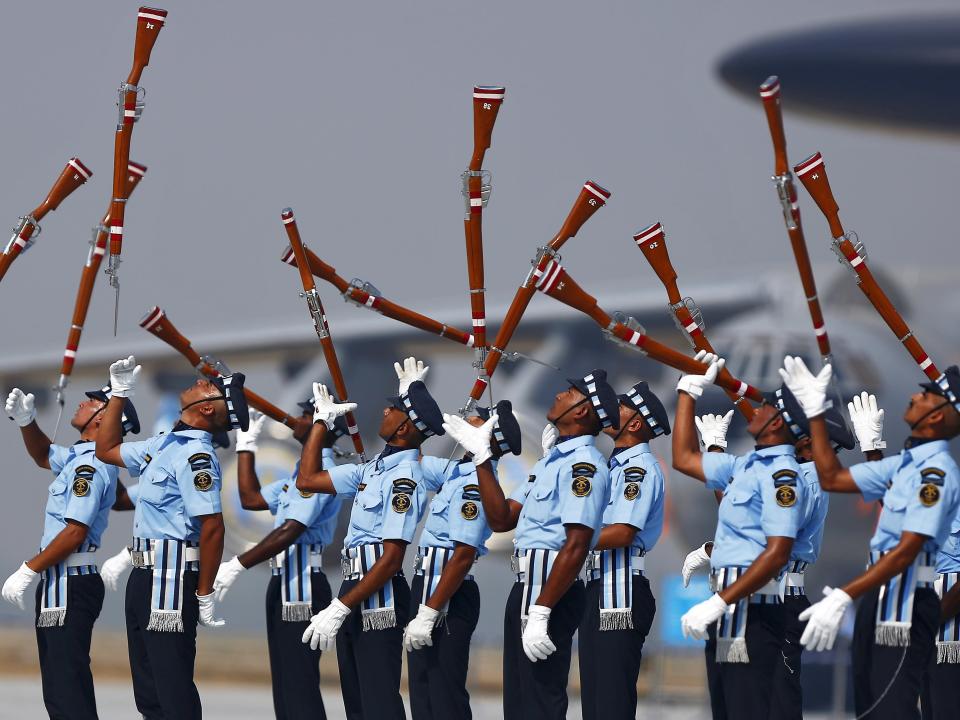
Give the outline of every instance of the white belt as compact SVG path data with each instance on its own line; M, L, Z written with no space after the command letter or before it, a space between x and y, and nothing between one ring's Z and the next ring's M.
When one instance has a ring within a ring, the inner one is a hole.
M585 569L587 573L598 572L601 570L601 555L598 553L590 553L586 560ZM645 557L642 555L633 555L631 558L631 571L636 571L643 572L645 569Z
M917 567L917 582L934 583L937 579L937 575L935 566L929 566L921 565Z
M94 551L88 551L86 552L76 552L67 557L64 563L67 568L91 565L96 565L96 557Z
M779 580L774 579L769 581L759 589L750 594L753 595L776 596L781 597L781 589ZM713 592L719 592L718 575L715 570L709 577L709 589ZM801 576L801 584L802 582L802 574L797 574Z
M320 550L310 552L310 567L314 569L322 569L322 549ZM285 551L284 551L269 559L269 566L273 569L279 569L283 567L284 561Z
M138 568L153 567L155 563L154 559L155 555L154 551L139 551L129 550L133 567ZM198 547L184 547L184 560L186 563L199 561L200 555Z
M786 587L800 588L801 589L805 587L804 573L800 572L800 573L789 572L785 574L784 581Z
M511 555L511 572L517 575L517 580L522 580L522 576L526 574L528 567L528 557L526 556ZM589 554L588 556L588 562L589 560Z

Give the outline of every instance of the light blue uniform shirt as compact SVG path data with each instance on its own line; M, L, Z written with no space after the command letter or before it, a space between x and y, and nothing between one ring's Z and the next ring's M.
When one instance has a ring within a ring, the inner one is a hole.
M87 537L77 551L83 551L100 546L102 534L108 525L108 517L116 496L116 487L119 470L95 458L95 442L81 442L69 447L51 445L48 454L49 467L56 477L50 486L45 509L44 528L41 544L43 550L65 528L67 520L74 520L88 527Z
M219 462L211 441L211 434L203 430L189 429L158 435L143 441L122 443L120 456L131 475L140 477L134 519L133 536L142 538L199 541L200 524L197 517L220 513L222 477Z
M610 499L603 515L603 525L624 524L637 528L632 544L633 548L649 551L654 547L662 532L664 513L664 480L660 466L647 443L641 443L611 456L609 461L610 471Z
M510 498L523 504L515 534L515 545L519 550L544 549L559 551L566 541L565 524L584 525L594 530L591 547L595 545L602 523L603 514L610 497L610 478L606 459L595 446L595 438L589 434L565 440L556 445L534 465L527 483L514 491Z
M382 458L377 458L362 465L346 464L331 468L328 472L339 497L354 497L349 526L344 543L346 548L390 540L401 540L408 543L413 541L417 525L426 507L427 490L424 485L419 460L420 449L400 450Z
M295 541L299 544L320 544L326 547L331 543L336 528L341 499L335 495L298 491L295 484L300 464L298 460L291 478L278 480L267 485L261 489L261 494L267 503L270 511L275 517L274 528L279 527L289 520L295 520L307 528ZM322 452L323 467L327 469L335 467L335 456L331 448L324 448Z
M712 569L749 566L765 550L768 537L785 537L796 538L800 529L812 514L800 466L796 461L794 446L784 444L761 449L744 456L706 452L701 457L707 488L724 491L718 511L718 521L711 561Z
M448 465L446 459L424 456L421 461L425 486L429 489L438 488L437 493L430 504L426 522L420 540L420 546L454 549L456 543L472 546L478 550L478 556L483 556L488 552L484 542L493 534L486 521L481 499L475 465L471 460L450 464L445 476L442 469ZM492 462L496 473L496 461Z
M861 463L850 467L851 476L867 501L883 498L883 507L870 546L871 550L882 552L892 550L899 542L902 531L908 531L927 536L923 549L927 552L936 552L948 541L952 525L956 525L960 494L960 473L948 450L948 441L938 440L919 445L882 460Z
M814 462L800 463L803 485L809 509L808 517L796 536L791 554L791 561L802 561L808 564L812 564L816 562L820 554L825 523L829 507L829 494L821 489Z

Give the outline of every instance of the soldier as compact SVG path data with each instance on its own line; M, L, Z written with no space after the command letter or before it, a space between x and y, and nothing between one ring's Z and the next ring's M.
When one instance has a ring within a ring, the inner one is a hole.
M678 384L678 401L673 432L673 468L707 484L708 489L723 491L711 560L711 585L716 594L690 609L681 619L683 634L707 640L707 666L714 676L708 679L715 716L753 720L768 720L775 669L782 660L780 650L784 635L784 618L777 577L790 558L797 535L813 513L810 496L804 485L789 430L777 407L764 401L746 428L756 441L756 450L745 457L700 451L694 420L695 400L715 378L725 361L701 354L698 358L710 363L706 375L683 375ZM711 668L711 655L715 656L716 668Z
M614 440L614 449L608 461L611 479L610 501L603 514L603 528L587 562L586 612L580 625L579 648L581 687L584 720L635 718L637 703L636 687L644 641L651 628L656 606L649 582L644 575L644 556L654 547L662 532L664 512L664 479L660 466L649 445L650 440L670 434L669 418L663 405L645 382L638 382L619 398L619 429L605 428L603 432Z
M857 611L853 642L853 661L855 705L858 716L868 715L872 718L919 718L918 705L923 675L933 654L941 607L934 589L936 554L947 540L960 505L960 474L948 451L947 441L960 434L960 373L953 365L934 383L926 383L911 398L903 417L911 432L903 451L888 458L844 468L830 446L824 413L829 404L826 394L832 370L828 364L815 377L800 359L787 356L781 374L810 420L814 459L821 487L828 492L861 493L866 500L883 499L883 506L871 544L868 570L842 588L824 588L826 597L803 612L799 619L808 621L801 640L807 650L831 649L845 612L855 598L865 596Z
M347 717L369 720L406 717L399 690L402 659L402 629L409 619L410 591L401 571L406 547L412 541L427 500L419 460L421 444L429 437L443 434L441 411L421 381L416 381L384 408L379 434L386 444L384 450L373 460L362 465L346 464L323 471L315 458L335 418L353 409L356 404L336 404L322 385L314 384L314 425L305 444L296 484L297 490L355 497L342 557L344 580L337 598L313 617L302 639L313 648L331 649L336 642L342 692Z
M515 529L514 569L517 577L506 604L504 627L504 717L508 720L545 720L565 717L568 703L567 688L573 636L582 619L585 605L584 586L578 576L589 550L595 545L609 497L609 475L604 457L595 446L595 437L607 427L619 428L619 403L604 370L595 370L582 378L568 379L569 387L557 394L546 419L558 428L557 442L533 468L528 480L506 499L491 466L490 436L494 423L494 416L478 429L456 416L445 416L445 427L473 458L479 481L482 504L489 523L495 533Z
M35 576L42 576L36 593L35 620L44 704L51 718L94 719L98 717L89 655L93 626L100 613L104 597L104 586L98 574L95 554L108 523L109 512L115 500L118 470L101 462L94 456L95 440L101 426L109 392L108 388L86 392L87 399L80 403L70 423L79 432L79 441L70 447L54 445L37 424L34 396L14 387L5 403L6 414L19 426L27 452L38 466L53 471L55 478L49 487L40 552L22 565L2 586L3 599L24 609L24 594ZM122 410L122 433L137 433L140 429L135 409L128 399Z
M134 520L131 560L134 568L127 582L125 607L128 646L136 705L142 716L186 719L201 718L201 702L193 679L197 623L210 627L221 627L225 622L215 618L213 583L222 555L224 532L220 498L221 470L212 443L212 433L236 428L247 429L249 420L241 373L210 379L202 377L180 394L181 416L171 432L139 442L121 442L121 415L126 397L132 396L140 369L133 356L110 365L111 394L96 441L96 455L102 462L125 468L140 477Z
M274 529L255 546L221 565L214 583L217 602L221 602L236 579L244 570L266 561L270 562L271 576L266 593L266 621L275 717L289 719L326 717L320 689L319 652L304 645L301 639L312 614L327 606L332 598L330 586L322 568L322 551L332 541L341 502L334 496L298 491L295 486L299 461L290 475L261 488L255 465L259 436L267 418L260 413L252 412L249 430L237 432L238 482L241 506L252 511L268 510L275 516ZM329 468L336 466L333 443L348 432L342 416L328 434L322 450L322 466ZM293 437L303 444L312 425L313 397L299 404L302 414Z

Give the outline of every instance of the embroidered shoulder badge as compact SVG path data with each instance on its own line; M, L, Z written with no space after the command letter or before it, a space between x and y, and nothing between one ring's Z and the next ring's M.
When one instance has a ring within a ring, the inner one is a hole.
M797 500L796 488L799 475L795 471L788 469L782 469L772 474L776 491L776 501L779 506L786 508L794 506Z
M416 489L416 483L410 479L402 479L393 480L393 497L391 503L392 508L396 513L407 513L412 505L411 494Z
M623 473L625 478L628 482L642 482L647 472L646 468L633 466L624 469Z
M213 484L213 476L208 472L202 471L195 474L194 479L194 485L196 490L203 492L209 491Z
M72 488L74 496L83 497L89 494L90 488L89 480L85 477L81 476L76 476Z
M631 501L635 500L640 494L640 484L636 482L627 482L624 487L624 496L626 500Z
M919 493L919 498L922 504L926 507L932 507L940 500L940 491L937 485L933 483L924 483L921 487Z
M946 472L936 467L929 467L921 470L921 476L924 483L932 483L941 486L945 483Z
M572 466L572 472L573 478L571 487L573 494L577 497L585 497L589 495L592 490L592 479L596 473L596 465L584 462L576 463Z
M192 472L197 472L203 470L209 470L212 466L212 461L211 456L207 453L198 453L191 455L188 459Z
M479 512L477 504L471 500L463 503L461 510L462 517L467 520L475 520L478 516Z

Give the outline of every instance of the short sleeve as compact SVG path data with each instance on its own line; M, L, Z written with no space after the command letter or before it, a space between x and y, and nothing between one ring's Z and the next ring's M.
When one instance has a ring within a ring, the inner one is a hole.
M597 529L601 526L603 513L609 500L610 485L609 474L606 464L597 464L592 457L588 459L575 455L565 467L558 469L558 487L560 518L562 525L578 524Z
M663 495L663 479L659 468L656 463L638 463L619 468L612 472L623 474L623 483L612 483L612 487L618 488L617 497L612 497L613 511L608 517L607 524L627 524L639 530L643 530L652 509Z
M762 502L761 519L761 529L766 537L785 537L796 538L803 520L806 498L802 496L806 491L798 469L782 467L773 467L768 469L770 477L760 476ZM758 473L763 471L757 468Z
M701 454L702 467L707 488L714 490L724 491L734 477L738 456L725 453L707 452Z
M123 442L120 447L120 454L125 467L133 477L138 477L140 473L140 468L149 454L149 449L152 443L148 440L146 441L139 441Z
M188 445L183 448L185 455L178 460L176 469L177 481L184 504L186 514L191 517L215 514L222 511L220 491L221 493L222 479L219 463L216 455L204 448L200 450Z
M344 464L325 470L328 472L338 497L353 497L357 492L362 479L363 469L363 465L349 464Z
M271 514L276 515L278 509L279 499L285 488L292 480L284 479L272 482L265 486L261 487L260 493L266 503Z
M426 505L427 493L420 474L418 464L401 463L392 470L388 478L384 478L383 494L386 500L383 504L382 529L381 536L383 540L401 540L410 544L414 538L418 524Z
M902 529L936 539L938 542L947 534L956 515L958 488L958 479L954 477L947 477L947 472L933 467L927 467L920 471L921 477L918 489L910 498L906 507Z
M450 540L477 548L481 547L485 538L487 525L480 495L479 485L475 483L468 483L459 488L452 497L448 511L448 531Z
M850 467L849 471L853 480L859 489L864 499L870 501L882 498L886 492L890 481L899 468L902 459L900 454L878 460L860 463Z
M87 464L78 465L72 477L67 478L66 504L63 514L64 519L71 519L87 526L91 526L99 514L105 497L111 490L115 493L115 483L116 473L110 473L107 467L98 463L97 467ZM113 504L112 499L109 504Z
M446 475L445 471L448 464L452 466L453 462L442 458L431 456L423 456L420 461L420 465L425 489L429 492L438 492L444 483Z
M58 475L69 460L70 452L70 448L57 445L51 443L48 453L48 461L50 468L54 475Z
M322 514L324 505L322 499L333 499L328 495L309 492L297 491L290 493L290 499L286 509L285 516L286 520L294 520L302 524L307 528L312 527Z

